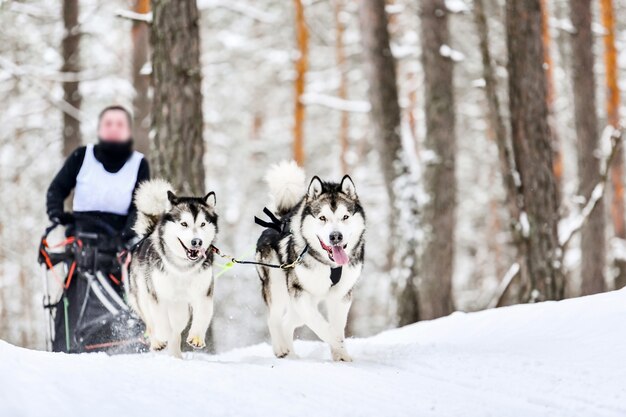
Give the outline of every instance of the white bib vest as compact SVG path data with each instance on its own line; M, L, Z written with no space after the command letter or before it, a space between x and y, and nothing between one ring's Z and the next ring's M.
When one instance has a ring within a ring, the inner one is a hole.
M122 215L127 215L132 201L134 188L136 183L139 167L144 155L134 150L131 157L117 173L109 173L95 157L93 144L89 144L86 148L84 160L76 180L73 203L73 212L97 211Z

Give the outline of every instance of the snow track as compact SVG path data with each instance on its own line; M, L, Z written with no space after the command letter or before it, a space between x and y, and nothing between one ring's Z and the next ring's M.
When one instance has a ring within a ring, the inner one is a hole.
M298 342L295 347L301 359L274 359L267 343L215 355L190 354L183 361L156 354L109 357L103 354L69 355L30 351L0 342L0 416L87 416L91 417L204 415L231 416L467 416L568 416L625 416L626 410L626 290L559 302L517 306L470 314L457 313L445 318L392 330L370 338L349 340L348 347L355 363L330 363L328 348L319 342Z

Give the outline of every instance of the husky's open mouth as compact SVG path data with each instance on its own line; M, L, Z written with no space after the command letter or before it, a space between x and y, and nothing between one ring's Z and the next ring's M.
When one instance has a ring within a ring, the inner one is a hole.
M203 254L201 249L188 248L182 241L179 237L178 239L181 245L184 249L186 253L187 258L191 261L195 261L199 259Z
M349 258L345 251L347 244L341 245L326 245L321 238L320 239L318 235L318 239L322 248L327 252L328 257L331 261L336 263L340 265L344 265L349 262Z

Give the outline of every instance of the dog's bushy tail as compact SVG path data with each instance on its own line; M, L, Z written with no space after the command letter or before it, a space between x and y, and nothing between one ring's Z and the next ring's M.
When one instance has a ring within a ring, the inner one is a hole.
M269 187L271 203L276 214L282 216L291 210L302 199L305 194L305 171L297 165L295 161L283 161L271 166L265 177L265 180Z
M154 179L140 184L134 198L135 204L137 208L137 217L133 229L139 237L143 237L151 233L154 229L161 215L168 211L170 207L168 196L168 191L173 191L172 185L167 181L160 179Z

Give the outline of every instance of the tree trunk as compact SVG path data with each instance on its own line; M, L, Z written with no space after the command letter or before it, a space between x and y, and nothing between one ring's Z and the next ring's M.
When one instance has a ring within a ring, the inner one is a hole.
M424 208L425 247L423 255L421 284L419 288L420 298L420 319L431 319L446 315L453 311L452 292L452 282L454 259L454 239L456 196L455 161L456 146L455 139L455 122L453 88L453 61L442 53L442 48L449 47L448 13L444 0L422 0L420 14L421 21L422 55L425 93L426 140L425 144L426 152L432 155L425 167L425 184L430 198Z
M588 200L594 187L598 183L600 175L600 162L598 156L598 125L596 110L594 67L591 0L571 0L571 19L574 30L572 36L573 80L575 115L578 149L579 193ZM594 211L589 217L581 231L581 241L582 263L581 267L582 287L582 296L605 291L604 269L605 265L605 229L604 202L600 200Z
M507 31L509 92L511 123L511 134L515 163L521 178L521 185L526 213L521 213L528 221L523 234L528 238L528 253L525 260L530 280L531 290L525 297L531 301L536 301L562 298L563 290L563 282L557 262L559 258L559 250L557 230L558 220L557 184L554 174L550 131L548 125L548 117L546 81L543 65L543 52L541 36L541 13L540 0L529 0L523 1L507 0Z
M152 78L154 88L152 126L155 134L151 156L152 168L155 176L168 179L179 193L198 195L205 195L205 172L203 162L204 153L199 32L198 21L199 17L196 0L153 0L153 22L151 26L152 63L153 67Z
M552 140L553 152L553 169L557 184L557 191L560 195L560 190L562 182L563 172L563 159L561 150L561 146L556 129L556 124L554 112L555 91L554 74L554 64L551 53L552 38L550 33L549 20L550 13L548 0L541 0L542 20L542 33L543 55L543 62L545 66L545 71L547 87L547 91L546 98L548 110L548 123L550 130Z
M148 93L150 82L150 76L141 73L141 71L148 61L149 51L149 33L150 29L148 23L140 21L134 20L132 24L132 33L131 31L133 45L132 58L132 80L135 93L133 100L134 117L133 128L133 136L136 149L144 154L148 154L150 147L149 139L150 121L150 100ZM134 12L138 13L145 14L150 12L150 0L135 0Z
M62 11L65 33L61 44L63 63L61 71L65 76L72 77L77 77L80 70L80 61L79 48L81 33L80 35L79 16L79 0L63 0ZM80 127L80 121L66 112L63 112L63 155L67 156L73 152L82 142ZM79 82L75 80L63 82L64 101L79 111L81 106L82 98L79 89Z
M509 216L509 227L511 231L513 243L515 247L515 258L518 264L522 266L527 253L527 240L521 232L520 219L520 213L524 211L523 197L517 181L519 177L513 156L511 140L506 128L497 92L497 80L493 66L489 44L489 32L483 0L474 0L474 18L477 29L483 66L483 77L485 81L485 94L487 99L489 122L494 132L498 151L500 170L504 184L506 205ZM520 272L521 276L514 285L510 285L506 295L503 299L504 304L523 302L522 295L529 280L526 268L521 268Z
M152 105L152 127L154 135L150 157L154 176L168 179L179 193L186 195L205 195L205 171L203 161L205 150L203 131L200 54L199 16L196 0L153 0L153 19L151 30L153 100ZM211 351L215 349L211 325L206 334L207 349ZM189 349L183 341L182 348Z
M305 93L306 72L308 67L308 31L304 14L304 8L301 0L294 0L295 8L295 19L297 46L299 54L295 64L296 75L295 86L294 130L294 139L293 148L294 160L302 167L305 161L304 142L305 107L301 100L301 96Z
M401 118L396 81L395 61L391 53L389 41L388 23L384 0L361 0L359 17L369 86L368 95L372 107L370 115L379 155L390 206L390 241L394 242L394 250L390 257L392 268L392 277L394 281L403 285L402 294L398 294L398 312L400 324L412 323L419 319L417 287L416 283L418 263L417 236L418 225L417 182L410 171L400 137Z
M344 35L346 24L342 16L343 10L343 0L334 0L334 11L336 23L336 62L340 77L338 93L338 97L343 100L347 100L347 89L348 85L346 61L346 57L344 43ZM347 159L347 155L349 148L349 111L341 111L340 128L339 132L340 146L340 162L343 173L349 173L349 165Z
M607 121L613 128L617 128L619 124L620 93L618 83L617 51L615 44L615 24L612 0L601 0L600 4L602 24L606 32L604 39L604 55L606 78L606 101ZM623 241L626 240L626 234L624 200L624 185L623 181L624 171L624 159L623 146L620 146L611 167L612 198L611 207L611 215L615 237ZM615 278L615 288L618 289L626 286L626 260L616 256L614 266L617 271Z

